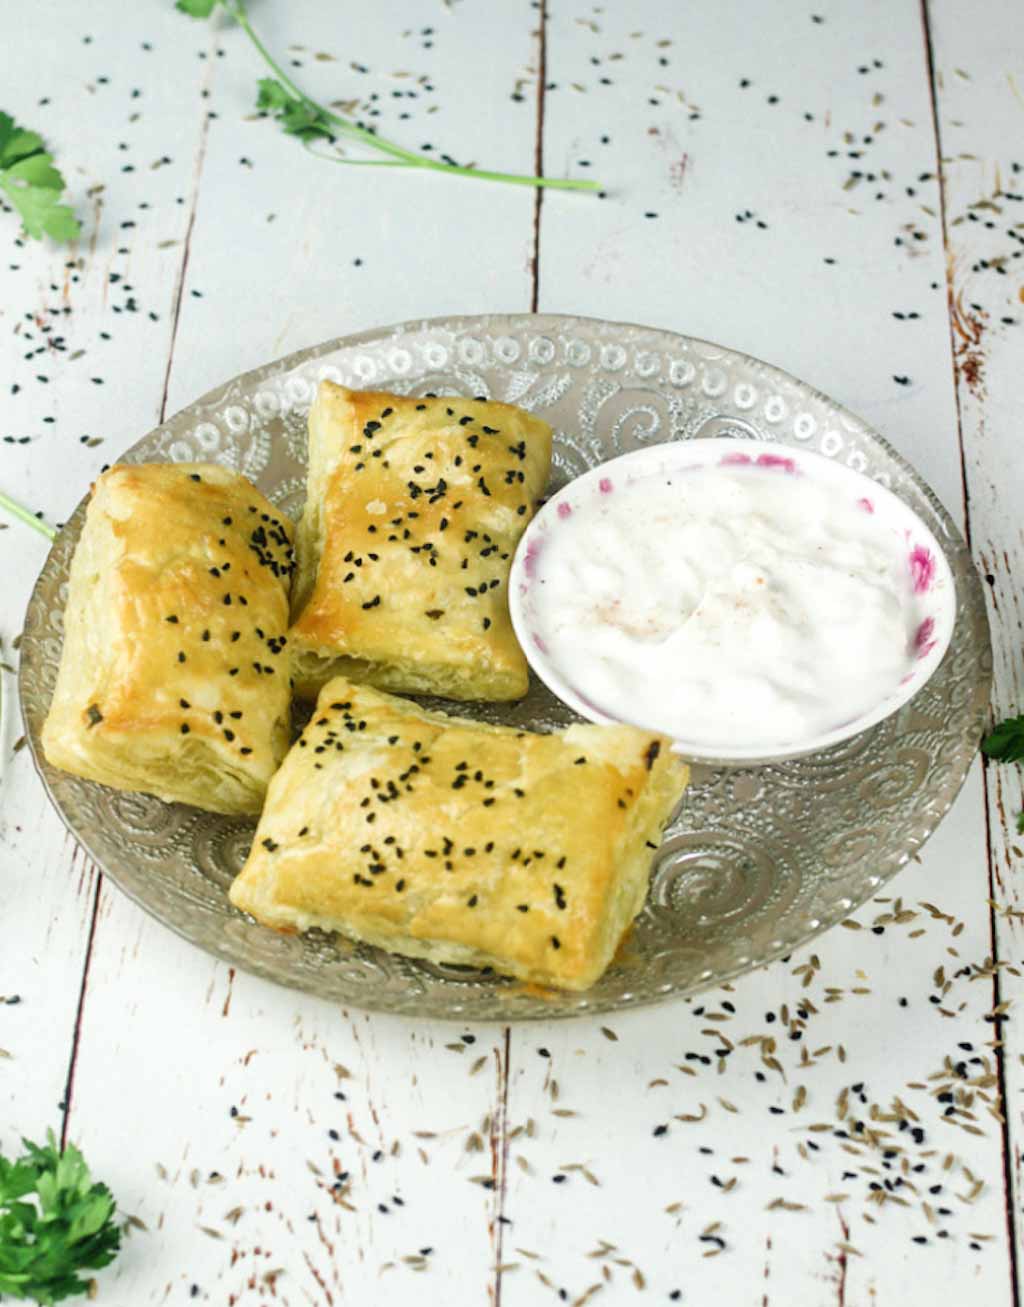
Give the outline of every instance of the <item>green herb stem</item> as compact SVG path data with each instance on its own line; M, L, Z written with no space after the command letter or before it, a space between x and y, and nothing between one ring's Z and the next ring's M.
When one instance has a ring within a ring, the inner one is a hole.
M38 518L27 509L0 491L0 509L7 511L10 515L32 527L52 541L57 536L57 531Z
M264 44L249 21L245 0L224 0L225 7L245 33L280 83L296 97L314 109L343 135L391 156L405 166L516 185L596 193L603 188L600 182L587 179L551 178L501 172L439 162L409 150L337 114L302 91L280 65ZM331 161L354 164L358 161L319 155Z
M351 159L343 156L327 154L314 148L310 142L302 141L304 148L315 157L324 161L359 167L370 167L399 168L409 166L402 161L394 159L373 160L361 159Z
M602 189L602 184L588 179L550 178L498 172L428 161L423 165L436 171L511 184L531 186L536 188L557 189L587 192L596 192Z
M402 167L420 167L434 171L505 183L553 189L588 191L592 192L600 189L601 184L582 179L552 178L539 178L533 176L503 173L436 162L416 157L412 160L357 160L323 153L307 146L316 157L329 162L351 166Z
M279 64L264 44L249 21L244 0L226 0L226 6L279 81L298 99L306 102L348 136L362 141L381 151L391 154L412 166L422 166L430 163L416 154L361 127L338 115L303 92Z

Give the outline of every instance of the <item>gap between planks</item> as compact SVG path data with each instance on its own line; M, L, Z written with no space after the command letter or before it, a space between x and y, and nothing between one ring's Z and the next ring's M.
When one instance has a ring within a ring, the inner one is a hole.
M190 201L190 208L181 262L178 273L174 295L171 334L165 371L158 422L163 423L166 418L167 399L178 331L182 301L186 279L198 203L199 189L203 172L208 142L210 114L207 110L202 121ZM212 79L212 61L208 61L208 70L203 92L211 90L209 83Z
M511 1027L505 1026L503 1032L504 1049L503 1074L499 1074L497 1100L494 1113L497 1129L493 1145L496 1195L494 1225L494 1277L489 1296L494 1307L500 1307L502 1294L503 1266L502 1256L507 1184L507 1161L509 1146L507 1112L509 1085L511 1074ZM534 176L544 177L543 149L547 54L547 0L540 0L537 33L537 83L534 155ZM544 187L536 187L534 192L530 300L530 312L538 313L540 274L540 238Z
M509 1142L507 1113L511 1066L511 1028L506 1025L503 1030L503 1066L499 1067L496 1102L493 1117L496 1126L492 1143L495 1187L494 1246L493 1281L489 1288L489 1297L493 1307L501 1307L503 1272L503 1242L507 1188L507 1165ZM534 176L544 177L544 158L543 154L547 68L547 0L539 0L537 41L537 82L534 157ZM539 302L541 225L544 187L536 187L534 193L532 241L532 253L530 261L530 312L537 313Z
M91 865L95 875L95 884L89 918L89 925L80 983L67 1072L61 1106L60 1148L62 1153L67 1144L75 1077L89 973L97 925L100 897L104 881L101 871L95 863L86 862L86 872Z
M965 448L960 390L960 369L957 361L954 316L955 295L953 254L950 243L947 210L946 179L938 98L939 94L933 44L929 0L919 0L934 138L946 282L946 293L960 466L965 538L968 550L973 556L970 507L970 490ZM993 1022L995 1055L1001 1114L1000 1125L1005 1216L1007 1229L1012 1307L1021 1307L1016 1232L1016 1218L1006 1070L1001 1021ZM986 867L988 884L990 946L993 969L992 983L993 1009L998 1012L1003 1001L995 904L997 900L991 817L990 775L987 760L982 757L982 798L984 818Z
M536 120L534 155L534 176L544 177L543 144L545 113L547 50L547 0L539 0L537 39L538 70L537 75ZM541 221L545 187L537 186L534 190L533 229L533 242L531 262L531 294L530 311L537 314L539 301Z

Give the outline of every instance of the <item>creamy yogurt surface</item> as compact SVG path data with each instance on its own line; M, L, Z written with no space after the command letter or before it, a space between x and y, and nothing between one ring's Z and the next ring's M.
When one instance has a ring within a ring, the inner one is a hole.
M874 708L907 677L930 631L922 598L931 555L915 560L904 534L878 520L870 498L855 498L850 488L804 472L787 459L765 456L759 465L740 455L713 466L659 469L600 479L554 505L550 529L537 536L527 557L533 639L565 682L592 708L605 716L653 727L706 750L790 746L840 727Z

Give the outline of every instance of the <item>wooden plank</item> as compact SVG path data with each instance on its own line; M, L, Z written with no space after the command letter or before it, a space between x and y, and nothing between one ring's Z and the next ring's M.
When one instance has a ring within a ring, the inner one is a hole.
M226 33L210 108L218 115L211 128L179 327L179 344L170 378L169 413L236 373L316 342L391 322L461 312L526 309L529 305L533 199L531 190L406 169L350 167L317 161L271 123L251 119L256 79L266 72L238 33ZM533 98L510 98L533 60L533 12L528 3L512 4L489 16L431 10L405 2L389 4L374 24L356 24L341 11L332 15L313 3L268 7L259 16L260 33L274 50L290 52L289 71L304 89L326 102L362 97L362 105L381 116L364 118L387 137L467 163L533 173L534 116ZM333 63L316 59L317 53L334 55Z
M49 1127L61 1133L65 1094L81 981L97 887L95 869L56 822L26 753L10 756L16 732L4 730L4 815L0 824L0 847L7 933L0 964L0 1152L9 1157L23 1135L40 1141Z
M513 1031L507 1241L519 1266L502 1285L504 1304L539 1301L540 1285L574 1303L599 1293L616 1301L641 1287L686 1301L923 1303L976 1290L986 1302L1010 1302L1010 1240L1005 1220L998 1073L991 1022L992 990L980 768L976 768L949 818L914 864L851 922L790 959L700 1000L624 1017ZM962 492L926 48L918 5L813 6L821 21L781 3L760 6L754 28L748 5L668 10L652 3L598 13L581 3L558 7L548 27L544 154L548 168L597 170L609 191L602 205L585 208L562 196L545 195L541 218L539 304L669 327L749 350L815 383L879 426L962 519Z
M190 947L143 918L110 892L101 913L86 1005L71 1125L128 1210L143 1221L150 1232L133 1238L102 1287L111 1302L130 1304L196 1296L218 1303L269 1293L278 1273L277 1297L289 1303L371 1301L386 1293L405 1300L419 1291L443 1301L484 1301L495 1257L495 1105L504 1073L501 1038L488 1032L347 1013L210 964ZM131 1103L143 1127L132 1149L125 1150L121 1112L111 1110L115 1075L117 1103Z
M597 175L609 192L599 205L572 194L547 194L543 204L539 307L649 324L720 342L786 368L869 420L922 471L951 511L962 507L952 375L942 366L948 333L937 181L918 179L936 171L925 59L916 4L817 5L822 24L782 0L759 5L755 25L748 5L735 2L679 13L652 2L595 16L583 2L560 6L549 25L545 155L547 171ZM900 33L882 43L872 32Z
M1024 327L1024 151L1019 148L1024 126L1024 63L1019 46L1020 12L1017 5L992 0L969 17L956 5L935 2L929 8L946 224L948 289L973 555L988 585L994 649L993 719L1019 714L1024 708L1024 650L1020 585L1024 551L1018 508L1024 489L1024 466L1019 455L1019 418L1022 389L1020 362ZM1015 874L1020 864L1022 839L1017 818L1024 804L1020 768L986 763L986 788L991 836L990 891L994 906L996 976L993 999L1010 1013L999 1027L1006 1042L1001 1068L1007 1118L1008 1221L1019 1228L1022 1187L1023 1088L1021 1035L1010 1018L1022 991L1020 970L1022 898ZM1017 1258L1017 1294L1021 1293L1021 1266Z
M20 239L17 219L6 212L0 218L6 255L0 265L0 372L4 377L0 487L55 523L70 511L103 463L156 422L170 336L170 307L181 254L185 211L177 202L190 183L205 70L194 31L182 42L179 19L171 13L146 13L133 25L76 10L60 14L52 3L32 7L6 37L3 107L25 126L43 132L68 180L70 195L84 222L81 240L69 249ZM6 929L0 964L0 1044L11 1056L0 1060L0 1150L10 1151L22 1133L38 1139L49 1126L61 1132L64 1096L97 888L95 871L50 809L26 751L18 745L22 730L13 674L4 672L4 707L0 754L3 801L0 846ZM13 667L24 608L47 548L44 538L5 519L0 526L4 573L0 636L7 665Z
M502 1230L498 1217L507 1044L503 1031L369 1018L231 972L149 920L113 889L103 889L84 1008L72 1107L72 1130L125 1204L148 1225L103 1283L110 1301L135 1305L195 1294L220 1303L276 1294L282 1302L359 1302L424 1293L439 1301L482 1302L494 1288ZM531 192L382 169L349 170L316 161L268 123L247 121L257 68L237 32L224 31L208 104L213 112L200 171L167 390L168 412L233 374L306 343L387 321L465 309L524 307L530 302ZM389 103L380 130L456 155L531 172L534 142L533 105L508 99L533 49L529 5L509 6L500 16L424 14L415 3L391 4L371 27L310 2L260 12L261 33L276 51L302 42L292 74L325 99L377 93ZM145 1125L130 1153L124 1149L123 1111L112 1109L112 1075L117 1070L116 1103L138 1105ZM391 71L430 75L414 101L391 98Z

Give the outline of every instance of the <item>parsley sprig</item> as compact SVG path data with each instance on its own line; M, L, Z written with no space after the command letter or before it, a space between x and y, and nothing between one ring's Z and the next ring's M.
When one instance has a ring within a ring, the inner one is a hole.
M45 1147L23 1139L25 1153L13 1162L0 1156L0 1294L17 1299L33 1299L46 1307L68 1297L89 1292L91 1279L82 1278L82 1272L100 1269L113 1261L121 1245L121 1231L114 1220L115 1202L107 1186L93 1181L80 1150L69 1144L61 1151L51 1130Z
M44 234L59 242L68 242L78 237L80 225L71 207L61 202L65 181L39 134L19 126L9 114L0 111L0 194L16 209L28 237L41 239Z
M981 747L984 754L995 761L1008 762L1024 762L1024 714L1005 720L997 725L993 729L983 741ZM1018 832L1024 834L1024 811L1018 813L1016 822Z
M276 119L286 133L298 137L307 147L316 140L360 144L388 157L381 159L356 159L313 152L329 161L359 166L408 167L512 184L558 189L595 192L603 189L600 182L581 179L539 177L493 171L443 162L406 149L324 106L304 93L279 64L254 30L249 20L245 0L176 0L176 9L196 18L209 18L219 6L241 27L274 75L259 81L257 108Z

